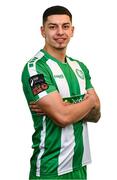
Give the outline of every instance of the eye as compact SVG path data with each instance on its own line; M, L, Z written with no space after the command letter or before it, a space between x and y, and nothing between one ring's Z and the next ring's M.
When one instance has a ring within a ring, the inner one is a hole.
M69 29L70 25L64 25L63 28L64 29L66 30Z
M53 30L57 28L56 27L55 25L51 25L50 24L49 29Z

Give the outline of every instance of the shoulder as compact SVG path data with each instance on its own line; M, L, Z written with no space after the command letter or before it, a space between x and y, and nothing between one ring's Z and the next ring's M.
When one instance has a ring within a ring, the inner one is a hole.
M44 65L46 60L43 52L40 51L34 55L29 61L27 61L23 68L21 77L22 81L23 79L27 79L31 74L37 74L38 70L40 69L40 70L44 69Z
M43 52L40 51L34 55L30 60L25 63L27 64L25 64L22 72L24 73L26 71L30 69L34 69L33 70L37 68L38 64L39 65L41 69L41 65L42 66L45 64L46 60L45 56Z
M86 64L85 64L81 61L74 58L68 57L70 61L71 60L73 62L74 62L78 63L82 71L84 72L85 76L89 76L89 69L88 69Z
M40 51L34 55L26 64L28 67L29 65L29 68L34 66L38 64L40 64L40 65L44 63L46 59L44 53Z
M70 57L68 57L69 59L70 60L74 62L77 62L83 70L87 69L87 68L86 64L83 64L85 63L80 60Z

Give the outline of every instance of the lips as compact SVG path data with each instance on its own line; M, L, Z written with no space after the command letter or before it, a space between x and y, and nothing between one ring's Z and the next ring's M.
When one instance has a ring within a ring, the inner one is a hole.
M54 40L58 42L63 42L67 39L65 38L55 38Z

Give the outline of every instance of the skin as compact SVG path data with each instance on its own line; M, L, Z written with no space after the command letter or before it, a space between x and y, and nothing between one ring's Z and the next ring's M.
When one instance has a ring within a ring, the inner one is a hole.
M96 93L94 89L87 91L87 93L84 98L88 98L86 97L90 94L93 94L96 98L96 104L94 108L92 108L92 109L83 119L84 122L92 122L97 123L99 120L101 116L100 107L100 102L99 98Z
M63 127L81 120L86 121L92 122L96 122L99 120L100 116L100 102L98 97L94 89L90 89L85 96L83 101L79 103L74 104L64 103L59 93L57 92L53 92L42 98L38 101L36 103L32 102L30 105L31 110L36 112L40 115L41 114L45 114L53 119L53 120L58 126ZM62 62L65 62L66 50L68 44L74 32L74 27L73 27L71 22L69 16L65 15L50 15L52 16L48 16L47 20L41 28L41 33L45 40L45 44L44 49L45 50L51 55L57 59Z
M68 44L70 40L73 35L74 29L70 20L69 16L65 15L50 15L52 16L48 16L48 18L46 22L41 28L41 33L42 35L45 39L45 44L44 49L50 54L54 57L62 62L66 61L65 60L66 50Z

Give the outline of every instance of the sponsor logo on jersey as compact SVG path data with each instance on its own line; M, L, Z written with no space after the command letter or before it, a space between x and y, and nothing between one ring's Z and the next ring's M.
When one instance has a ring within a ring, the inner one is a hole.
M44 75L42 74L38 74L36 75L35 75L29 78L29 81L33 94L36 95L47 89L48 89L48 85L45 80L44 77Z
M74 103L72 104L78 103L82 101L83 101L84 97L84 93L83 95L75 96L71 97L63 98L64 102L65 102Z
M84 75L83 71L78 69L76 69L76 74L82 79L86 78L84 76Z

